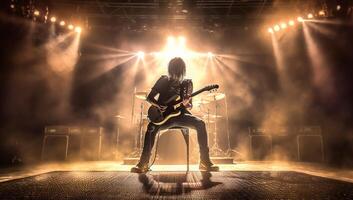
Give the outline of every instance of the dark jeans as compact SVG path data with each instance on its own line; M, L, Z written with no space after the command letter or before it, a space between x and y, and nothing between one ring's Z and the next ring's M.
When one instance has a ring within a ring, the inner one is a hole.
M165 123L159 126L154 124L150 122L148 125L144 141L143 151L141 155L140 161L138 165L143 165L148 164L151 155L151 151L154 145L156 134L161 130L176 127L191 128L197 130L197 137L199 145L200 151L200 159L203 161L210 161L209 156L207 133L205 123L200 119L190 114L186 113L170 119Z

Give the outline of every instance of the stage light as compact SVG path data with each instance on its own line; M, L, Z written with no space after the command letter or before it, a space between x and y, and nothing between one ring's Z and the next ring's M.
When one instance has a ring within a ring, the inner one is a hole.
M320 10L318 14L321 16L325 16L325 11L321 10L321 12Z
M16 7L14 6L16 5L12 4L11 3L10 8L14 9Z
M39 16L40 14L41 13L37 10L35 10L34 13L35 16Z
M75 27L75 32L80 33L82 32L82 28L78 26Z
M297 17L297 21L299 22L303 22L305 20L301 17Z
M280 30L280 26L279 25L275 25L274 28L274 29L276 32Z
M54 23L55 21L56 23L56 17L51 17L50 21Z
M271 33L273 33L273 29L272 28L268 28L268 32Z
M341 9L341 5L337 5L336 8L337 12L338 11Z
M170 35L167 39L168 46L174 46L175 44L175 38L171 36Z
M291 20L287 23L291 26L294 26L295 24L294 20Z
M72 30L74 27L72 24L69 24L68 27L68 29Z
M314 17L313 14L310 13L307 15L308 19L312 19Z
M287 24L285 23L281 23L281 28L283 29L287 28Z
M178 39L179 41L179 45L184 46L186 41L185 37L181 36L180 35Z
M65 26L66 22L65 24L65 21L60 21L60 26Z
M137 53L138 58L142 59L144 56L144 52L140 51Z

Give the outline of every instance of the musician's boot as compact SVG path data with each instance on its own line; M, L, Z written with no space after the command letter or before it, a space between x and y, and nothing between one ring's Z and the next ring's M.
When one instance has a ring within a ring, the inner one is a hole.
M200 171L219 171L219 167L213 164L211 160L210 161L209 152L208 148L206 149L204 149L202 153L201 151L201 156L199 157L201 157L200 161L199 166Z
M219 171L219 167L215 165L210 161L200 161L199 167L200 171L217 171L215 172Z
M148 165L149 164L144 164L138 163L136 166L132 167L130 171L133 173L145 173L149 171L151 171Z

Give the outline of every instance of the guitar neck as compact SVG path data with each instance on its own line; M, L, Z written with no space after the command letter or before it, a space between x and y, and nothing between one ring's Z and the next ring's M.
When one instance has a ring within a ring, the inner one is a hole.
M190 97L193 97L205 91L204 89L201 89L191 94ZM184 99L180 99L178 100L173 104L175 105L180 104L183 100Z
M203 90L205 89L201 89L197 91L193 93L192 93L190 97L193 97L205 91Z

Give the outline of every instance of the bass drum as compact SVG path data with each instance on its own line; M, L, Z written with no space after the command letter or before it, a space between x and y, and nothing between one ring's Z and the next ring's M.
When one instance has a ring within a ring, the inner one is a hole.
M186 165L187 160L186 153L186 144L183 136L180 129L172 129L174 130L161 131L158 143L157 156L157 163L162 164L176 164L180 165L181 164ZM193 129L189 129L190 133L189 138L189 142L190 164L194 164L198 163L199 159L198 145L196 137L196 132L195 134ZM157 147L157 145L154 146Z

